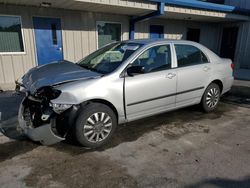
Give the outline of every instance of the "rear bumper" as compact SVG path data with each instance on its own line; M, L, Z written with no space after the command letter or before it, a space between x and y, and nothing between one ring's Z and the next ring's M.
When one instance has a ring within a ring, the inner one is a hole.
M229 91L230 89L231 91L232 85L233 87L234 77L230 77L228 78L223 79L223 89L222 94L223 94Z
M24 101L27 99L24 99L21 104L19 108L18 119L20 128L19 126L19 128L24 134L32 140L35 141L37 141L43 144L44 145L51 145L62 141L66 139L57 135L53 132L53 128L55 127L56 122L55 118L51 118L49 122L49 123L41 125L42 126L36 127L34 128L31 121L27 120L24 115L24 111L25 107L24 106Z

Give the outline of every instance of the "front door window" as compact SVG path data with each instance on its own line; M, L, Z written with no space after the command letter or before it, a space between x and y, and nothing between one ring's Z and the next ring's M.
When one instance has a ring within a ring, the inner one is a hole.
M147 50L143 53L133 62L132 66L143 66L146 74L147 73L148 73L172 68L171 67L171 55L170 46L168 45L163 45L159 46L156 46L151 48Z

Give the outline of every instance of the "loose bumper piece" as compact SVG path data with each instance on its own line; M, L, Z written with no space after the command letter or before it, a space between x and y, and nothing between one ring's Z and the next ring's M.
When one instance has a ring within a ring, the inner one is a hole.
M44 145L51 145L62 141L66 139L57 135L53 132L52 127L55 127L55 120L51 119L49 123L48 124L44 124L40 126L35 128L29 125L30 122L26 121L24 117L24 107L23 103L25 99L24 99L21 104L19 110L18 119L20 127L24 134L32 140L34 141L38 141Z

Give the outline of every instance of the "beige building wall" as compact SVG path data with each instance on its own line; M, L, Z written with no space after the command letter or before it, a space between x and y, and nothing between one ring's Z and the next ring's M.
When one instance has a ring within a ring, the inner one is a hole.
M25 45L25 52L20 54L12 54L4 55L0 54L0 88L5 89L13 89L14 81L20 77L31 68L37 65L36 56L35 41L32 17L35 16L40 16L56 18L60 18L61 20L63 47L64 59L75 62L82 58L91 52L97 49L97 44L96 21L105 21L118 22L122 24L122 39L127 40L129 36L128 34L129 26L129 20L128 16L108 14L88 12L78 11L74 11L59 9L47 9L34 7L30 7L5 5L0 5L0 15L16 15L21 16L22 20L24 47Z
M250 47L250 22L248 21L244 22L232 24L230 24L228 25L234 26L238 26L239 28L238 39L237 43L236 50L235 58L236 68L250 69L250 55L249 51ZM225 0L225 4L231 5L234 6L245 9L250 9L250 0Z
M149 38L149 29L150 25L163 25L164 27L164 38L168 39L181 40L179 39L185 40L186 38L187 29L190 28L196 28L201 30L200 37L200 43L204 45L212 50L217 53L219 52L220 42L221 30L221 26L218 24L213 23L209 23L190 21L173 20L167 19L154 19L146 21L137 23L135 29L135 38L138 39L145 38Z
M20 54L0 55L0 89L13 89L14 81L19 78L31 68L37 65L36 56L35 40L32 17L36 16L40 16L56 18L61 18L63 48L64 59L75 62L97 49L97 40L96 21L102 21L117 22L122 24L122 40L126 40L129 39L129 24L130 16L104 13L70 10L46 8L41 8L29 6L0 5L0 14L5 15L19 15L22 19L23 34L25 49L25 53ZM199 22L184 20L178 20L158 18L154 18L143 22L136 23L135 28L135 39L149 38L149 29L150 25L164 25L164 38L169 39L186 39L187 28L201 28L200 42L215 52L218 53L220 49L220 42L222 30L222 25L210 22ZM245 51L245 46L241 45L240 52L241 56L239 58L247 57L250 55ZM243 33L241 39L244 44L247 44L243 41L249 41L247 45L250 45L249 36L246 40L244 33ZM250 32L250 26L244 25L242 32Z
M240 22L228 23L224 24L221 26L222 30L227 27L237 27L239 28L238 33L237 42L235 52L235 57L234 62L236 70L237 69L250 69L250 55L249 51L250 47L250 22L248 21L244 21L246 22Z
M244 23L232 24L230 25L234 26L236 26L235 25L239 27L238 38L236 47L235 58L236 68L250 69L250 55L249 51L250 47L250 22L242 22Z

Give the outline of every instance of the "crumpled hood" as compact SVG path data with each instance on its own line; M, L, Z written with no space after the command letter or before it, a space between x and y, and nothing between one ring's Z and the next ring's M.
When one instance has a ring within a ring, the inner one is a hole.
M101 76L101 74L85 69L81 67L80 66L68 61L62 61L58 62L55 62L48 64L32 68L22 77L22 83L26 90L30 91L32 95L37 89L38 89L44 86L51 86L55 85L69 82L74 81L88 79L97 77Z

